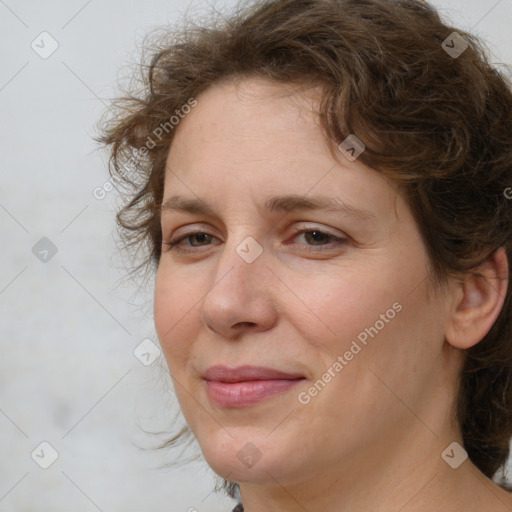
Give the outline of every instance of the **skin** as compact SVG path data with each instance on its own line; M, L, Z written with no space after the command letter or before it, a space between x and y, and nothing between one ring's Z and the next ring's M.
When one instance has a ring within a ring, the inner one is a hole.
M396 185L357 159L351 162L340 153L335 159L315 116L320 92L316 87L302 90L254 78L214 85L198 96L198 106L180 122L168 158L163 202L175 195L202 200L213 208L212 215L163 210L162 232L165 243L196 231L212 236L187 237L179 243L183 253L165 244L155 280L155 325L184 417L198 441L206 461L219 476L239 483L245 512L324 511L424 512L434 510L507 512L512 505L511 497L482 474L468 459L454 470L440 456L452 442L463 443L452 412L464 349L479 342L495 321L503 305L507 282L507 263L503 249L483 266L484 278L466 277L436 292L429 281L427 253L411 213ZM302 374L307 378L291 390L244 408L223 408L210 402L201 373L216 363L234 367L248 363ZM362 220L341 211L264 212L265 198L285 194L334 197L373 214L373 220ZM397 302L403 307L305 406L298 400L350 347L358 334L374 324ZM259 243L264 252L252 263L245 262L235 249L250 235ZM236 455L250 441L262 457L249 468ZM336 238L294 232L299 229L320 230Z

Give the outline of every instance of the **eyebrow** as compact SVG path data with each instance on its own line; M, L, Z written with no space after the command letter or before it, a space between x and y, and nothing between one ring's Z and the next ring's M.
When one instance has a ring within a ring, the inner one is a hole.
M336 212L341 212L365 221L376 220L376 215L369 210L357 208L336 198L324 196L308 197L297 195L285 195L271 197L266 200L264 204L264 210L270 213L275 212L286 212L310 210L320 210ZM161 212L178 211L191 214L202 214L210 216L215 216L214 210L206 203L199 199L180 196L172 196L163 202L161 206Z

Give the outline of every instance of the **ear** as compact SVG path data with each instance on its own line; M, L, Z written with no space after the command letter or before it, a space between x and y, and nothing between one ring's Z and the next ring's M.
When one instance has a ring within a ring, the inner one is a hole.
M456 348L465 349L472 347L482 340L493 326L503 307L508 284L508 265L506 250L502 247L490 255L475 271L481 275L466 274L459 282L451 316L446 333L446 341Z

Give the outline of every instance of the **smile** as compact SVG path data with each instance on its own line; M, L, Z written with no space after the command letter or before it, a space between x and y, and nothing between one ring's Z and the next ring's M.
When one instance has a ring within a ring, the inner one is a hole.
M207 395L212 402L221 407L240 407L252 405L272 396L289 390L299 382L305 380L303 375L295 372L290 373L271 368L245 365L237 368L232 368L224 366L212 366L202 375L206 382Z

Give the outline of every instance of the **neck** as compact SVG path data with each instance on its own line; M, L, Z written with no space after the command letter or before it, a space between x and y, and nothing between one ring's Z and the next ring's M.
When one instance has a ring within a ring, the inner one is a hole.
M342 465L311 471L312 476L298 481L279 482L269 474L269 481L267 485L240 484L241 497L245 512L300 512L318 510L325 512L406 512L426 512L445 509L449 502L450 512L482 512L508 512L512 504L511 495L502 490L478 470L468 458L455 470L440 456L455 439L461 447L463 442L455 432L448 429L438 436L415 417L416 427L409 430L409 435L384 436L386 443L365 447L364 453L357 454L357 463L352 459L346 467ZM460 456L456 449L445 453L445 458L455 464Z

